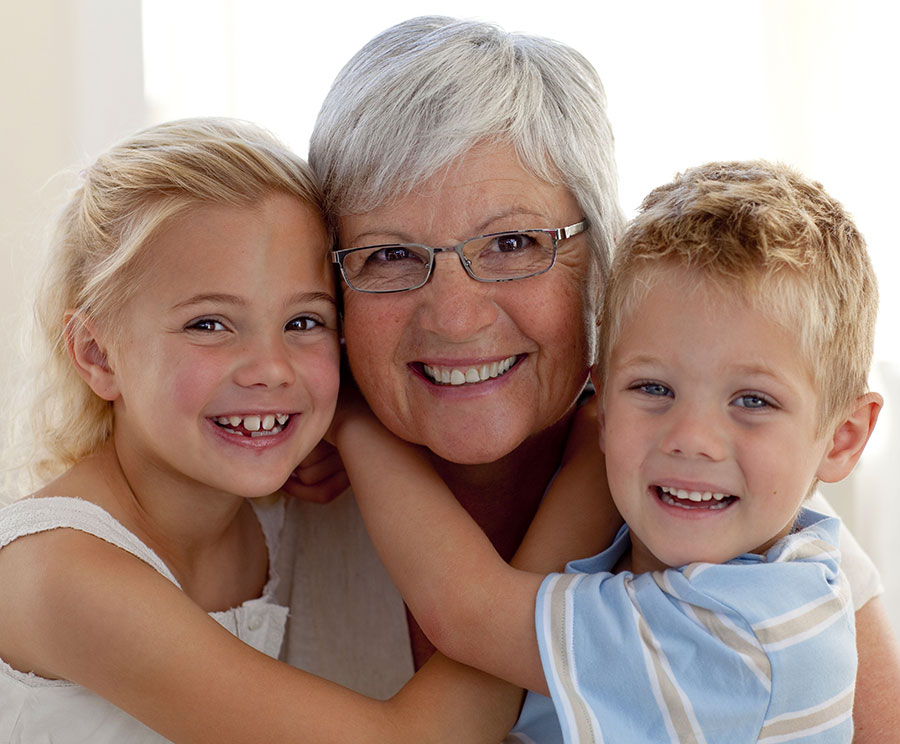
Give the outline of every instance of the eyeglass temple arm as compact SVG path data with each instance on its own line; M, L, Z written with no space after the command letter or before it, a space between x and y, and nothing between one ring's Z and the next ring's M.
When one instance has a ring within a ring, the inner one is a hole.
M558 239L566 239L584 232L588 227L589 222L585 219L575 224L560 229L559 232Z

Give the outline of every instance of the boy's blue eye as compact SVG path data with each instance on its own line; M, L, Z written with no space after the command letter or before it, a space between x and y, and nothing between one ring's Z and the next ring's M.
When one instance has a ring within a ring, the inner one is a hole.
M651 382L644 382L635 386L635 388L651 396L662 397L673 395L671 389L661 383Z
M757 394L748 393L739 396L734 400L735 405L749 409L762 409L770 406L769 401Z

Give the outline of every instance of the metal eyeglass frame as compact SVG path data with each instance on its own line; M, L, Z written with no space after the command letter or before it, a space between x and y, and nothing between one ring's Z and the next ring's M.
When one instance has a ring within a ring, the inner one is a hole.
M418 289L425 285L432 275L435 263L434 256L438 253L456 253L466 273L475 281L489 283L515 281L540 275L550 270L555 264L559 242L585 232L590 228L587 218L566 227L552 229L533 229L509 230L472 237L450 247L435 247L413 243L392 243L333 250L330 254L332 262L338 265L342 276L348 287L357 292L379 294L395 293ZM463 247L472 241L512 234L538 232L550 235L553 246L553 254L549 265L539 271L521 276L502 278L482 278L473 273L470 262L463 253ZM398 289L362 289L353 285L346 275L343 262L346 255L356 252L391 247L406 247L424 249L429 255L427 270L421 282L412 286Z

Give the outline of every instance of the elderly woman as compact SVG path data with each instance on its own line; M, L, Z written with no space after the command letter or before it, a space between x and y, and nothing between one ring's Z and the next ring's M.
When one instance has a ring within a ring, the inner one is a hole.
M337 224L344 291L344 330L351 371L374 412L397 436L429 448L436 469L506 558L512 556L560 462L571 420L593 356L595 311L612 245L623 221L617 199L612 140L601 83L589 63L573 49L545 39L507 33L485 24L426 16L387 29L361 49L339 75L325 101L311 141L310 161L325 186L328 207ZM296 502L291 507L294 562L280 567L284 585L292 586L292 614L285 653L289 662L372 695L389 696L429 657L433 649L409 616L370 546L352 499L346 494L326 506ZM900 727L895 699L900 690L900 656L881 607L877 573L849 535L843 535L844 565L853 585L860 659L855 714L858 741L880 741ZM540 261L525 261L518 257L527 240L541 242ZM597 533L606 534L616 525L601 525Z

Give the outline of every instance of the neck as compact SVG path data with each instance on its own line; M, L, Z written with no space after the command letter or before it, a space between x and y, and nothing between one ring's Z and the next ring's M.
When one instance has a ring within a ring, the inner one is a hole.
M433 466L466 510L485 532L505 561L510 559L521 541L561 460L571 422L570 414L542 433L523 442L517 449L495 462L475 465L454 463L432 455Z
M509 561L519 546L561 461L572 416L568 415L554 426L521 444L518 448L499 460L488 464L469 465L449 462L432 454L432 464L459 501L485 533L503 559ZM412 616L408 614L411 645L415 668L419 669L435 650Z
M187 595L207 611L225 609L258 596L267 576L268 561L261 530L249 504L245 499L170 477L164 472L150 467L127 447L120 446L114 437L84 464L82 469L94 473L95 487L82 490L88 499L99 504L159 555L176 577Z

